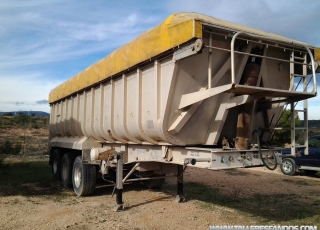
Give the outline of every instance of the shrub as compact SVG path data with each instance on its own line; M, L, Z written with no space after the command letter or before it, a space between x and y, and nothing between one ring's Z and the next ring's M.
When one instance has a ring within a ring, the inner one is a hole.
M32 117L28 115L21 113L16 116L14 116L15 123L22 125L25 125L31 122L32 121Z
M8 113L3 114L3 116L13 116L13 113L12 112L8 112Z
M14 145L8 140L6 140L6 141L0 144L0 153L5 154L17 155L21 152L22 148L22 146L20 142L18 142Z
M13 121L12 117L10 117L0 116L0 126L5 127L11 126L14 125L14 121Z
M38 129L40 128L37 123L31 123L31 128Z

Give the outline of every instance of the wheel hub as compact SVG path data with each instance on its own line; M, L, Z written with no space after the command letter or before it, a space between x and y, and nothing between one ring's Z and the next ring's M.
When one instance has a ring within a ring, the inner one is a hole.
M78 187L79 187L81 183L81 179L82 175L81 174L81 170L79 166L76 166L74 173L74 178L75 186Z
M284 163L283 167L284 171L289 172L293 171L292 170L292 165L290 163L286 162L287 163Z

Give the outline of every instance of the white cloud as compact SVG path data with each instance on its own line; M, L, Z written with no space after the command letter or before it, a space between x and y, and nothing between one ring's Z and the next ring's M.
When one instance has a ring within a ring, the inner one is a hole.
M307 5L305 2L298 0L284 0L280 1L276 0L262 0L258 1L254 0L246 0L228 1L220 0L210 1L200 0L196 1L192 0L176 0L174 1L166 1L166 7L171 12L177 12L185 11L198 12L229 21L270 32L275 33L294 39L309 43L316 46L320 46L320 28L319 19L320 1L316 0L309 0Z
M59 10L55 13L49 13L47 8L37 10L33 8L28 7L22 12L13 7L11 14L7 14L0 16L0 23L1 27L0 32L3 31L0 37L0 48L2 51L0 54L0 68L4 69L11 68L18 65L20 66L35 65L43 63L60 62L67 60L71 60L104 51L107 54L123 44L128 42L147 29L151 28L155 24L156 17L152 16L143 17L134 11L124 15L115 15L109 18L105 12L97 11L94 18L92 18L93 11L87 13L87 17L79 19L79 12L71 12ZM65 17L71 15L70 19Z
M47 100L49 92L57 85L61 83L57 81L49 81L40 74L36 73L34 74L22 74L18 76L11 75L6 77L6 76L1 78L0 93L0 111L9 110L13 110L9 108L23 107L28 108L35 106L41 108L46 108L49 106L42 104L43 100Z
M41 101L36 101L36 104L40 105L47 104L48 104L48 100L39 100Z
M97 58L87 57L99 53L107 54L130 40L147 29L151 28L157 18L151 15L142 18L133 10L127 8L128 14L118 14L110 8L107 12L102 8L90 9L95 4L81 2L76 4L71 2L64 4L64 8L50 0L46 4L41 1L30 1L29 4L22 3L23 7L15 1L7 1L6 4L0 3L0 101L0 111L16 110L18 108L28 110L32 107L49 109L47 105L44 106L36 102L47 99L50 91L64 80L93 63L92 59L97 62ZM77 71L71 70L74 65L81 65L82 62L83 67ZM74 7L78 10L69 10Z
M45 112L50 113L50 106L47 104L38 104L34 102L27 101L23 102L4 102L0 101L0 108L1 112L5 112L24 111L41 111Z

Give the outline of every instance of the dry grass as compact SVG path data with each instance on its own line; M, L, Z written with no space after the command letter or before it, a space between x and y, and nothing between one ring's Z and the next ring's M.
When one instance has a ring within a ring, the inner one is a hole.
M8 117L0 116L0 145L8 141L14 146L17 144L21 144L22 148L19 154L28 156L33 155L41 155L48 154L48 124L46 120L49 118L37 117L32 117L33 124L29 127L24 124L16 123L15 117ZM6 152L2 152L2 154L7 154ZM31 126L37 126L35 128Z

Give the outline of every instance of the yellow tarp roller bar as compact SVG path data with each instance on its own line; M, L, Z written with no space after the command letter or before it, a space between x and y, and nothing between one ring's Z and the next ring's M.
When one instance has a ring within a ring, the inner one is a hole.
M320 49L319 48L314 50L314 54L315 58L314 56L315 61L320 61Z
M177 13L170 16L162 23L156 27L142 34L132 41L126 44L91 66L57 87L50 92L49 97L49 103L53 103L92 85L128 69L138 64L178 46L187 42L195 38L202 38L202 24L205 23L239 31L243 31L263 36L267 36L287 42L292 42L293 40L274 34L268 33L215 18L195 13Z

